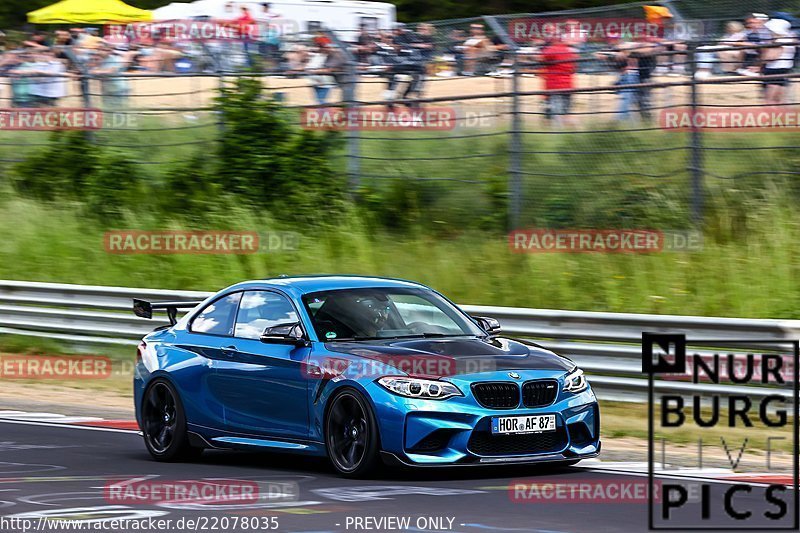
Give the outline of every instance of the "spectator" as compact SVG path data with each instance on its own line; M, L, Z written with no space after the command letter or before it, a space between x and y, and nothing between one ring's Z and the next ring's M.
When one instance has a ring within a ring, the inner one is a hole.
M245 58L248 66L253 67L254 63L251 54L251 47L253 42L253 37L258 34L256 20L252 17L248 8L244 6L240 6L240 15L235 21L239 37L242 41Z
M763 72L764 76L779 76L789 74L794 68L797 41L791 29L791 22L781 19L771 19L765 24L765 28L774 36L773 43L784 45L779 47L768 48L764 50L764 65ZM786 88L789 83L789 78L781 77L764 81L766 88L765 94L766 102L771 105L780 105L785 103Z
M155 44L152 50L153 61L157 72L175 72L175 62L182 57L183 53L177 48L170 43L163 39L159 39Z
M223 20L233 20L237 17L235 15L234 2L227 2L224 7Z
M103 40L88 30L82 29L72 30L72 37L74 44L76 55L81 62L85 63L89 62L97 51L103 44Z
M746 34L744 25L737 21L730 21L725 26L725 32L720 41L720 45L725 48L733 48L746 43ZM734 50L723 50L718 52L718 57L721 67L722 72L726 74L731 74L735 73L742 67L745 54L743 50Z
M73 64L72 59L65 49L72 47L75 43L70 32L63 30L56 30L55 34L55 38L53 42L53 50L56 58L65 62L65 64L74 69L75 65Z
M465 45L466 37L462 29L452 29L449 33L447 37L445 50L447 59L452 58L455 68L455 74L459 76L463 75L465 63Z
M511 58L507 53L512 49L503 39L500 35L494 35L491 39L491 44L492 56L489 61L492 66L491 70L487 74L488 76L503 77L513 74Z
M677 75L686 74L686 65L685 67L687 45L680 40L674 20L671 15L669 17L665 17L662 22L664 35L660 42L663 53L659 59L659 65L654 73L672 75Z
M433 59L435 51L435 28L432 24L426 23L420 23L417 27L417 31L412 46L420 52L421 60L426 64L430 63Z
M271 10L271 4L266 2L261 4L263 10L256 17L259 30L259 52L261 56L270 67L278 67L280 62L281 28L278 23L279 15Z
M649 43L637 43L633 47L630 53L630 58L635 61L640 84L647 84L653 82L652 77L657 67L657 48L653 45ZM643 118L650 119L651 95L651 87L641 87L637 89L638 105Z
M309 61L310 55L309 47L301 43L296 43L291 46L286 55L288 71L289 75L293 77L297 73L303 71Z
M29 48L37 50L45 50L50 48L50 42L47 36L46 32L40 31L35 31L28 40L23 42L23 46Z
M544 67L541 73L544 83L544 90L549 91L571 89L575 88L574 78L578 56L573 48L565 42L553 31L547 39L546 44L540 52L540 60ZM571 106L571 93L556 93L545 95L545 115L548 120L553 120L560 122L562 117L569 114Z
M620 57L621 61L620 66L621 69L620 76L616 83L619 88L620 101L618 117L621 121L630 118L633 105L638 103L642 111L639 88L629 86L641 83L637 67L636 60L624 55Z
M95 57L95 64L91 71L93 75L101 76L101 90L104 109L118 109L125 108L130 91L129 83L123 74L127 71L132 58L122 50L113 50L109 44L103 44Z
M243 55L242 43L235 42L231 39L224 39L217 41L213 41L208 44L212 54L216 59L217 68L224 71L229 71L234 69L234 64ZM234 2L227 2L224 7L223 15L220 17L222 25L239 30ZM245 64L250 60L245 57Z
M385 40L382 46L383 60L387 68L388 86L383 99L394 100L399 96L404 100L420 97L422 91L426 69L426 58L433 48L432 32L426 30L430 35L422 36L409 32L405 25L398 24L392 37ZM399 88L401 83L406 83L405 89L401 95ZM393 104L389 104L389 110L393 109ZM410 103L411 108L418 104Z
M28 91L35 107L56 107L59 100L67 95L66 76L66 67L64 63L48 51L35 53L35 60L28 75L36 77L31 80Z
M318 105L324 105L330 92L337 84L337 76L341 76L341 71L345 61L341 53L332 47L330 39L326 37L317 37L315 40L316 48L310 55L306 67L306 71L312 73L310 79Z
M373 55L376 51L376 39L373 33L369 29L367 25L362 24L359 33L354 51L354 54L357 62L363 65L368 65L372 64Z
M633 86L641 83L638 59L633 52L640 47L634 43L620 43L613 49L596 53L595 56L608 62L613 69L618 73L618 78L615 84L618 88L618 94L620 98L617 116L621 120L629 119L633 108L636 104L644 117L649 111L640 88Z
M465 57L465 63L463 75L470 76L477 74L481 74L486 60L492 56L493 48L491 41L486 35L482 24L470 24L470 36L463 42Z
M13 55L9 62L8 74L11 79L12 101L12 107L21 108L36 107L35 97L31 93L31 88L33 83L32 76L35 72L35 66L33 54L23 48L22 52Z
M753 13L746 19L746 39L742 44L750 47L768 44L772 39L772 35L768 29L764 27L765 23L769 20L768 16L762 13ZM763 64L762 57L764 53L764 48L748 48L744 50L744 60L743 67L736 71L739 75L752 77L760 75Z

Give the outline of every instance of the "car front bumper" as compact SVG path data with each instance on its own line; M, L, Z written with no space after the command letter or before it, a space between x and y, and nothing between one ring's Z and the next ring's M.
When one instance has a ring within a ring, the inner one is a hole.
M441 401L413 399L397 396L375 385L378 389L369 390L375 406L381 438L382 455L385 462L416 466L489 465L520 463L564 462L595 457L600 453L599 424L599 407L595 396L590 388L578 394L560 393L553 404L538 408L488 409L479 405L471 395ZM513 435L492 435L491 430L491 418L501 416L543 415L556 414L556 432Z

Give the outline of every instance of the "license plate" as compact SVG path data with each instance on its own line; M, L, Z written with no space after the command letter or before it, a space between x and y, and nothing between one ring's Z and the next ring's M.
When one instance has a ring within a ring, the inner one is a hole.
M517 434L534 433L551 432L556 430L556 418L554 414L549 415L512 416L502 417L496 417L492 418L492 434Z

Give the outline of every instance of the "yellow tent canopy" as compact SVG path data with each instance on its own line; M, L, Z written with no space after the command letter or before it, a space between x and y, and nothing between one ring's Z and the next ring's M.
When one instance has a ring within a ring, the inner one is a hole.
M66 23L89 24L121 23L147 21L152 20L152 12L127 5L120 0L63 0L54 4L28 13L28 22L36 24L61 24Z

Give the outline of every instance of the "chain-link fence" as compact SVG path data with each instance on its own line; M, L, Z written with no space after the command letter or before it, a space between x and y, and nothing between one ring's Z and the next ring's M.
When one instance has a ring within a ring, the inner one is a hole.
M434 213L438 204L453 217L491 217L508 212L508 226L547 225L620 226L649 211L647 220L661 220L665 227L682 228L700 220L711 196L732 195L741 182L772 176L795 176L796 124L774 123L792 120L792 106L797 104L796 37L791 28L781 35L779 24L764 32L758 9L776 21L775 11L797 10L796 2L748 2L746 14L740 4L721 0L702 4L680 0L653 6L643 3L575 11L451 20L387 30L365 29L344 34L325 30L285 34L275 43L258 38L115 43L96 41L91 47L72 44L39 48L30 46L2 55L0 100L7 109L77 108L105 111L103 125L90 132L92 143L134 154L133 160L159 174L214 148L225 128L213 102L221 87L242 76L258 77L265 94L297 113L297 129L340 129L345 142L333 162L338 171L348 174L353 191L416 184ZM0 160L8 169L48 142L47 128L0 127ZM708 125L710 121L739 120L747 123ZM761 111L769 113L770 125L758 121ZM732 24L746 17L749 28ZM69 66L57 71L56 62Z

